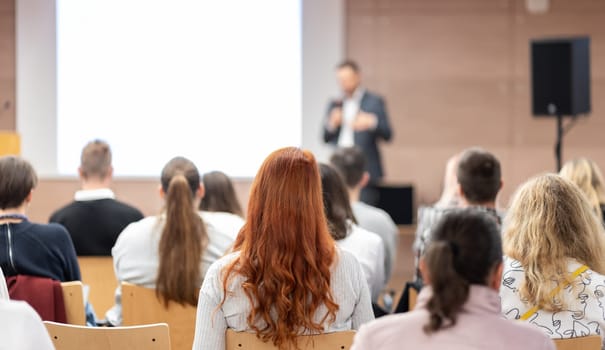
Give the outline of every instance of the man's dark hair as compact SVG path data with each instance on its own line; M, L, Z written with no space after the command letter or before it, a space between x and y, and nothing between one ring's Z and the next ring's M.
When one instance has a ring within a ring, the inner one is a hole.
M478 204L495 201L501 186L501 170L500 163L494 155L480 148L472 148L463 152L459 160L457 172L458 183L460 184L463 195L470 204Z
M366 158L362 151L357 147L346 147L337 149L332 155L330 159L331 165L338 170L343 177L348 187L352 188L358 185L362 179L366 166Z
M359 65L354 61L349 59L347 59L338 64L337 69L349 68L350 69L354 71L355 73L359 73L360 71Z
M5 156L0 159L0 210L16 208L22 205L31 191L37 184L37 176L31 164L22 158L14 156Z

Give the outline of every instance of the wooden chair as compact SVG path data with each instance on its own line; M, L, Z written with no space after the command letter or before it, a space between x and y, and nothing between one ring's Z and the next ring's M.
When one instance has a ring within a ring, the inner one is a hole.
M118 283L114 271L112 257L102 256L86 256L78 258L82 279L82 282L90 287L88 296L88 300L92 305L98 318L102 319L107 311L114 305L115 293Z
M128 326L155 323L168 323L170 330L170 337L172 340L172 350L179 350L184 349L191 350L195 331L196 307L187 305L185 306L175 303L169 303L167 309L161 300L157 298L155 289L146 288L123 282L121 285L122 293L122 311L123 325Z
M300 350L307 350L318 349L325 350L347 350L351 347L355 333L354 331L344 331L318 335L300 336L298 344ZM231 330L227 330L226 335L226 350L276 350L277 348L271 343L266 343L259 339L255 333L245 332L238 332Z
M409 293L408 300L409 310L413 310L415 307L417 300L418 295L418 291L416 289L410 288Z
M88 327L64 324L46 321L44 323L56 349L59 350L111 350L115 349L144 350L170 350L170 342L168 325L164 324L155 324L142 326L126 327Z
M63 297L65 308L66 319L68 324L86 326L86 319L84 303L83 288L82 282L78 281L72 281L70 282L62 282L61 284Z
M581 337L566 339L556 339L554 340L557 350L600 350L601 348L602 340L600 336L596 335L592 335L590 336Z

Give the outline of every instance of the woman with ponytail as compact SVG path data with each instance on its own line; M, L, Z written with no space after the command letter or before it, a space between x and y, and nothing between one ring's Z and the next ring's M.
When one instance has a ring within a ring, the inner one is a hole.
M118 238L112 252L115 272L119 282L127 282L156 290L158 297L166 303L174 302L184 305L197 305L198 292L205 274L211 264L226 253L233 244L233 237L206 226L197 209L204 194L204 188L200 181L199 171L191 161L182 157L175 157L166 164L161 175L160 195L164 200L164 209L160 215L148 217L127 226ZM106 313L107 321L113 325L121 325L121 292L119 287L116 293L116 305Z
M371 349L398 349L405 348L425 350L430 349L520 349L555 350L553 342L538 330L524 324L504 320L500 313L500 299L498 294L502 271L502 248L499 230L494 220L485 213L474 208L454 210L445 215L433 230L432 239L420 261L420 269L426 285L418 296L416 308L408 313L387 316L362 327L356 335L352 350Z
M312 153L295 148L285 148L273 152L263 163L252 185L247 212L247 219L235 242L234 252L219 260L210 267L200 291L193 350L225 350L225 330L230 329L255 333L261 340L272 343L280 350L297 349L297 335L357 329L364 323L373 319L369 290L359 263L352 254L338 249L330 235L323 211L321 185L318 166Z

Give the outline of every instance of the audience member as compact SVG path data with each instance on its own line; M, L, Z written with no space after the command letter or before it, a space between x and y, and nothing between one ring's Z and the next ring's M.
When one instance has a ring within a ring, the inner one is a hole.
M310 152L294 148L285 148L273 152L263 163L252 185L246 222L235 243L234 252L217 261L208 271L200 292L193 349L225 349L225 329L254 332L261 340L271 342L280 349L294 348L297 335L358 329L361 324L373 319L369 291L359 264L352 254L339 249L331 238L322 208L321 182L316 161Z
M52 342L40 317L26 302L9 300L3 273L0 268L0 328L2 331L2 336L0 340L0 348L5 349L36 350L55 350Z
M37 184L37 176L31 164L19 157L5 156L0 159L0 266L6 276L26 275L50 278L59 281L71 281L80 280L80 271L74 248L69 235L63 226L56 224L38 224L30 222L26 215L26 210L32 199L34 189Z
M391 275L393 265L395 264L398 241L398 228L388 213L381 209L369 205L359 200L361 190L365 187L369 180L369 175L366 170L366 162L365 157L362 151L356 147L338 148L330 158L331 165L337 169L343 177L346 184L353 213L360 227L374 233L378 234L382 240L385 254L384 265L385 278L387 282Z
M74 201L53 213L49 221L61 224L67 229L72 239L77 255L82 256L110 256L112 248L119 234L129 223L137 221L143 218L142 213L137 209L114 199L115 195L110 188L113 172L111 151L108 144L99 140L95 140L88 143L81 152L81 164L78 170L82 189L76 192Z
M585 158L579 158L565 163L559 174L563 177L573 182L584 192L598 217L603 221L605 214L605 181L601 172L597 164L592 160Z
M343 179L336 169L326 164L319 164L322 185L324 208L330 232L339 247L354 254L361 264L372 296L372 301L376 302L383 288L386 284L384 270L384 250L383 243L379 236L358 226L349 201L348 194Z
M201 200L199 208L202 213L202 217L207 225L214 226L217 230L230 235L235 239L244 223L242 209L236 195L232 181L227 175L219 171L213 171L203 175L202 180L205 190L205 194Z
M500 224L501 220L501 215L497 210L496 202L498 193L502 187L501 172L500 162L494 155L487 151L480 148L469 148L461 153L457 161L456 171L457 189L457 194L456 200L458 208L474 207L488 213ZM437 207L430 215L425 214L423 218L423 222L417 229L414 247L417 253L421 256L424 251L426 245L430 239L431 229L440 219L442 215L453 208L446 205Z
M127 282L150 288L155 288L157 293L165 302L172 301L182 304L197 305L198 290L210 265L228 251L234 241L232 237L207 227L197 211L204 189L197 169L191 161L182 157L176 157L169 161L162 170L160 194L165 202L164 210L160 215L145 218L128 226L120 235L112 251L116 276L120 282ZM121 291L119 287L116 292L116 305L106 313L107 321L115 326L121 324Z
M500 313L500 301L498 293L502 271L502 249L498 224L483 212L471 208L454 210L444 215L434 229L432 239L420 264L426 285L419 294L416 308L408 313L386 316L361 327L354 340L352 350L371 349L401 349L404 341L406 349L479 349L500 348L523 349L555 349L553 342L539 331L527 325L503 320Z
M550 337L557 339L599 334L602 338L605 331L605 314L604 310L605 288L605 237L602 227L581 190L571 182L556 175L540 175L528 181L519 188L513 198L503 226L504 255L504 270L500 292L502 303L502 311L506 318L524 321L536 326Z

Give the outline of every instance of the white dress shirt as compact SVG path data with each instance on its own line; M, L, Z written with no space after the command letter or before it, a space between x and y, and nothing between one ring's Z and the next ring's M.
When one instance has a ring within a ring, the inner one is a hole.
M338 147L350 147L354 146L354 133L353 124L360 110L360 106L364 91L362 88L357 88L351 97L345 97L343 100L343 104L342 108L343 118L341 125L338 142Z
M80 190L75 193L74 197L75 201L90 201L104 199L115 199L115 194L111 189L107 188L100 188L102 189L86 190Z

